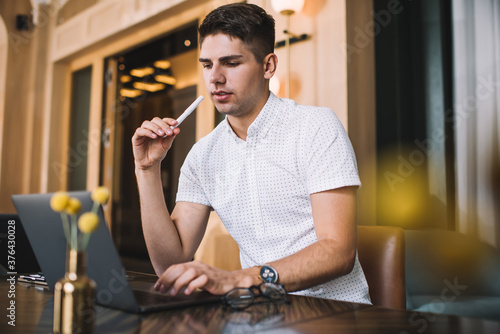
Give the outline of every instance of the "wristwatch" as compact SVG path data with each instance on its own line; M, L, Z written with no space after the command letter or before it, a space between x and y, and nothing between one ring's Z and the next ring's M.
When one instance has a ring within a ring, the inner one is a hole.
M276 283L278 280L278 274L276 270L271 266L267 264L266 264L262 266L261 265L259 275L262 281L268 283Z

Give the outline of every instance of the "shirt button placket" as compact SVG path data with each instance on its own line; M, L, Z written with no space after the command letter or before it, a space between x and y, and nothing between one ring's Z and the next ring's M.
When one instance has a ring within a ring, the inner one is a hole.
M262 223L261 209L260 204L260 198L259 194L258 185L256 165L256 144L254 138L247 138L247 147L249 175L249 186L250 194L251 201L255 210L253 213L255 219L253 219L256 223L254 227L255 235L258 239L262 239L264 237L265 233L264 227Z

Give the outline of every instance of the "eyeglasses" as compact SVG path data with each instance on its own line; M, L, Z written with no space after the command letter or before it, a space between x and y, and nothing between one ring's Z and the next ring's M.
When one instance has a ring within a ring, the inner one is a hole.
M266 298L272 302L286 302L286 291L283 286L284 285L273 283L263 283L257 286L252 286L249 288L236 288L228 292L222 299L223 303L228 306L234 309L241 310L246 308L254 304L257 297L262 296Z
M257 332L260 328L264 329L265 327L272 326L282 321L285 317L285 312L280 311L278 303L268 302L270 303L259 303L245 309L241 309L225 308L224 319L226 322L224 329L221 333L238 333Z

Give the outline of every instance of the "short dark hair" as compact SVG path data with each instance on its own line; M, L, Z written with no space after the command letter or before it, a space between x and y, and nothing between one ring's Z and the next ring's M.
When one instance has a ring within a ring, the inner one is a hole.
M231 3L233 4L224 5L215 9L206 16L199 28L199 40L200 48L206 36L215 35L221 33L240 39L255 57L257 61L262 61L267 54L274 53L275 35L275 20L271 15L267 14L265 10L258 6L253 4L239 3Z

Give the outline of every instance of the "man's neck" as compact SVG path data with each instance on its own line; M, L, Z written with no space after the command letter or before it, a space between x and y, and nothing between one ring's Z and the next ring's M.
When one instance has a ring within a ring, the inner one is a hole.
M249 127L253 122L256 118L260 112L256 112L258 113L252 114L252 117L247 116L243 118L241 117L227 116L227 120L229 124L237 136L242 139L246 141L247 135L247 131Z
M229 124L237 136L242 139L246 141L248 129L258 116L269 98L269 93L267 96L259 106L257 106L254 112L250 114L238 117L228 115L227 120Z

